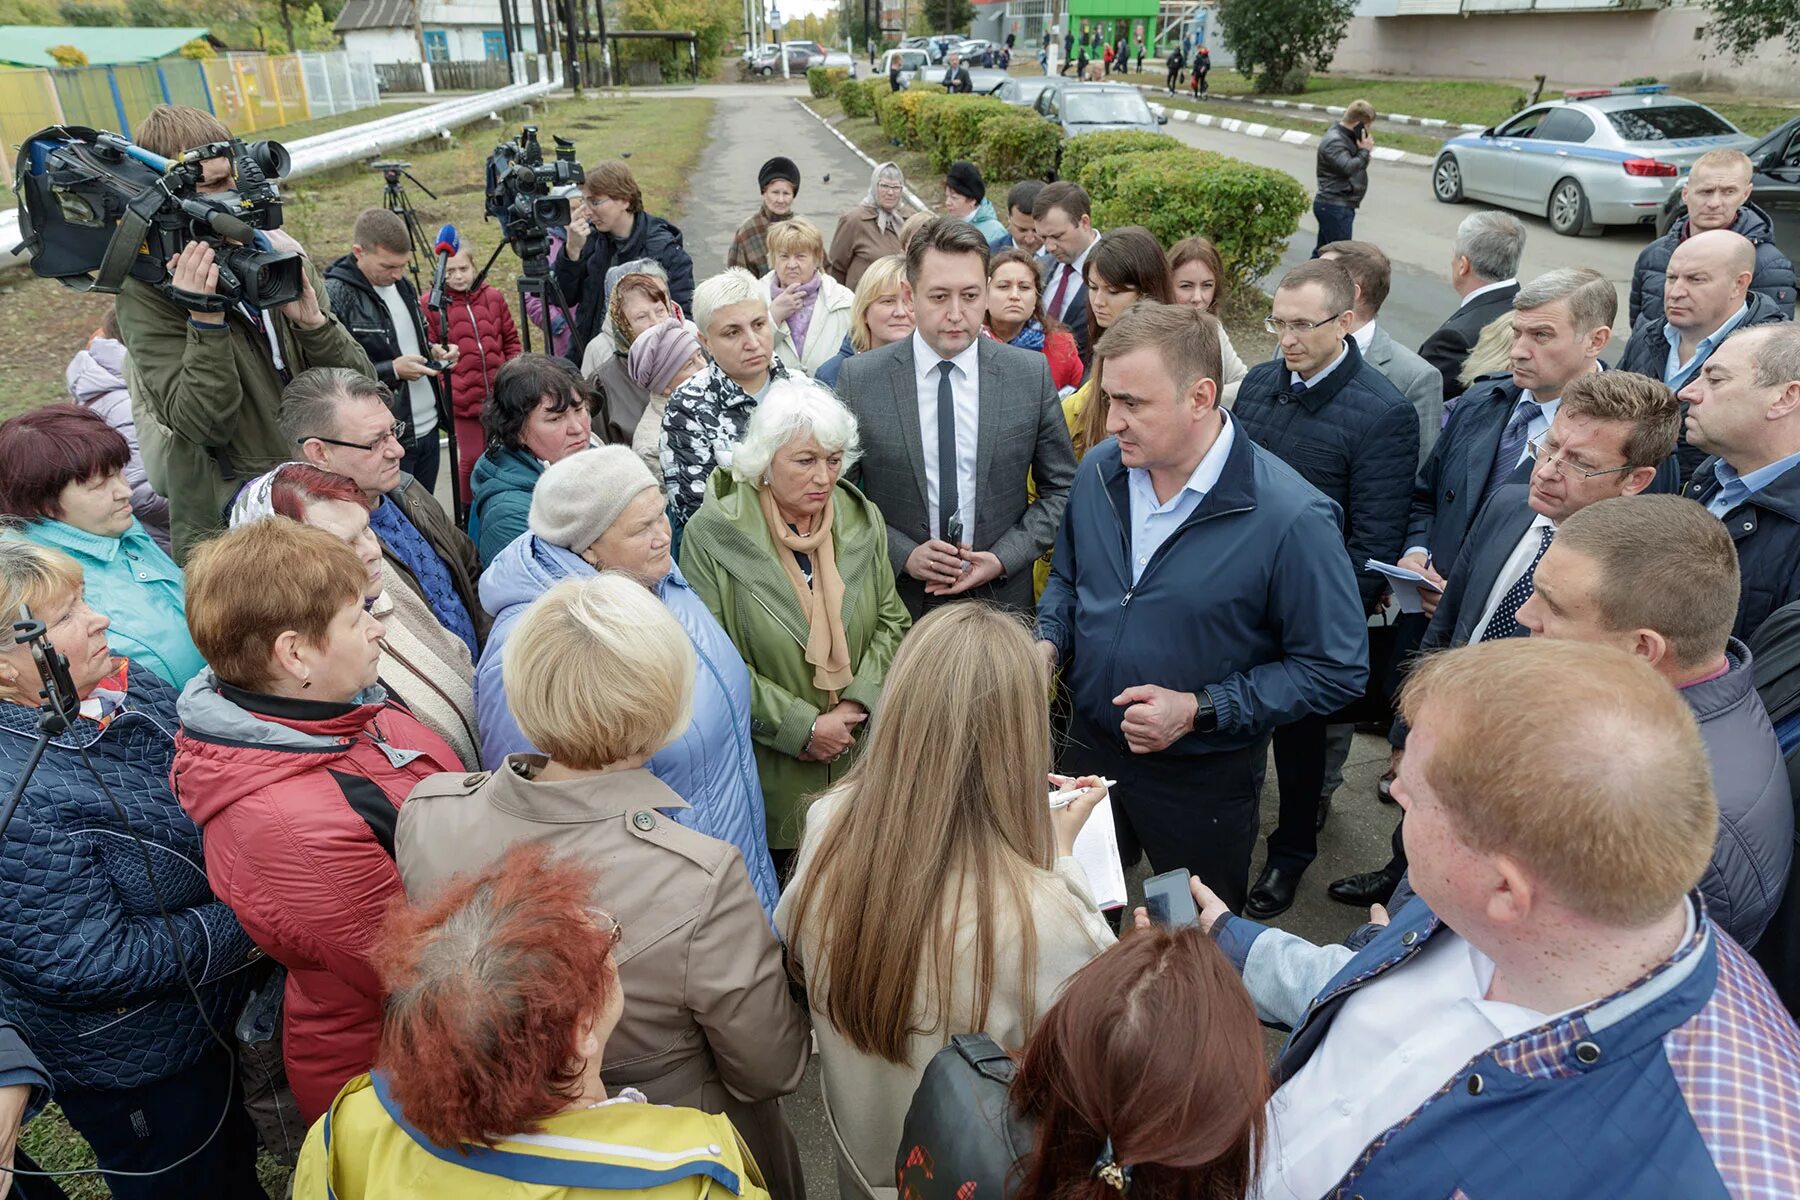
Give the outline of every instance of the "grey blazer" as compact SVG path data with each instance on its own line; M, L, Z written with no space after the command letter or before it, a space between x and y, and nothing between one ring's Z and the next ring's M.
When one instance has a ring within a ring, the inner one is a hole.
M1050 548L1061 521L1076 464L1061 406L1044 355L981 338L978 345L977 509L969 540L975 549L994 553L1002 563L1003 575L993 583L964 594L1021 611L1034 608L1032 564ZM936 535L929 527L923 445L912 338L845 359L836 393L858 419L863 453L852 479L880 509L888 529L888 547L900 595L916 620L927 607L923 584L905 573L906 559L918 545ZM1036 483L1037 499L1028 497L1028 480Z
M1428 455L1444 424L1443 381L1438 369L1412 350L1395 342L1385 329L1377 324L1364 358L1411 401L1418 413L1420 422L1420 463Z

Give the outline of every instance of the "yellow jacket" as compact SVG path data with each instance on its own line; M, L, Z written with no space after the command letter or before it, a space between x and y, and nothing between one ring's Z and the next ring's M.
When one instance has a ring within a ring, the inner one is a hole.
M537 1132L506 1137L494 1147L441 1148L408 1125L380 1076L362 1075L348 1082L309 1133L294 1175L295 1200L476 1200L573 1200L578 1197L641 1198L648 1200L770 1200L758 1168L727 1117L690 1109L620 1101L550 1117Z
M1077 462L1083 457L1087 448L1079 440L1078 431L1083 423L1085 406L1091 396L1094 385L1091 377L1074 392L1064 398L1061 403L1064 416ZM1047 552L1034 563L1035 594L1040 597L1047 583L1051 567L1051 554ZM1031 492L1035 500L1035 487Z

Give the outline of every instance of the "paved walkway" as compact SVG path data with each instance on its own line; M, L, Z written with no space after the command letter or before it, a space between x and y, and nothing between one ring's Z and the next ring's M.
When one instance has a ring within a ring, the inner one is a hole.
M710 85L684 91L671 89L657 93L673 100L685 95L717 97L708 148L692 180L683 223L684 240L694 261L696 281L722 270L737 226L758 209L757 171L768 158L779 154L794 159L802 178L794 209L819 227L828 247L840 215L863 200L869 180L868 168L791 98L806 95L805 86L759 85Z

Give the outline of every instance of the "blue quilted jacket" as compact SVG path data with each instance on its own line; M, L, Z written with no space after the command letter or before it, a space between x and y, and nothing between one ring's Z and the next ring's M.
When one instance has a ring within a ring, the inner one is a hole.
M229 1038L262 958L228 907L214 898L206 880L200 836L168 786L177 724L175 691L150 670L133 667L124 706L104 727L82 717L47 750L0 845L0 1018L17 1025L59 1088L122 1089L157 1081L190 1067L213 1042L182 979L181 956L207 1003L207 1016ZM11 784L22 771L35 739L37 710L0 702L0 778ZM147 848L156 882L173 923L181 958L164 923L138 847L82 760L82 747Z

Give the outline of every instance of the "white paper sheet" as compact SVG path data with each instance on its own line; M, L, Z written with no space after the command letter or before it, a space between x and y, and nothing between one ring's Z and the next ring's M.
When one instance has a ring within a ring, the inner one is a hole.
M1364 564L1364 571L1381 574L1395 583L1391 593L1401 613L1423 613L1419 588L1424 588L1441 594L1442 588L1417 572L1406 568L1369 559Z
M1123 907L1127 900L1127 889L1124 871L1120 861L1112 799L1109 792L1090 813L1075 841L1073 858L1083 867L1094 899L1100 909L1107 910Z

